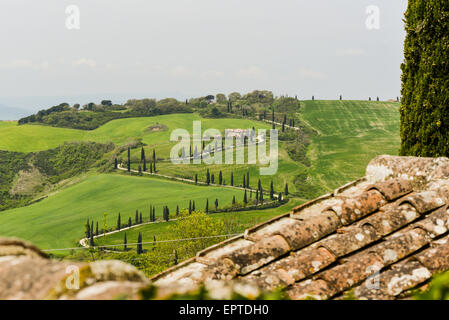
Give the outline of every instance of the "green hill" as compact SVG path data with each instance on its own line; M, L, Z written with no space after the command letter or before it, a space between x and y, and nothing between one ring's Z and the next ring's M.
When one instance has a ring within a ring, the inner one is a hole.
M322 190L330 191L346 183L364 175L367 164L376 156L384 154L397 155L400 147L399 126L399 103L391 102L345 101L302 101L303 108L298 116L320 134L313 137L308 152L308 156L311 162L311 166L307 173L312 184L319 186Z
M293 161L287 151L288 140L281 142L279 169L276 176L260 176L264 190L269 190L269 184L273 179L276 192L283 192L284 183L289 182L289 188L295 195L288 207L331 190L363 175L367 164L374 157L381 154L397 154L399 147L399 116L397 103L358 101L304 101L296 114L288 114L318 134L309 136L310 141L307 150L308 161ZM118 211L122 212L122 218L133 217L137 208L147 216L150 203L158 206L157 214L162 215L161 205L169 205L172 213L175 205L186 206L188 199L196 199L198 209L203 209L206 198L212 199L219 198L221 203L230 203L234 194L240 201L243 196L241 191L224 188L202 187L152 178L130 177L114 174L92 176L79 184L64 189L40 202L27 207L0 212L0 235L21 237L32 241L45 248L73 246L82 235L84 222L90 217L101 223L104 211L108 213L108 226L115 226ZM18 126L14 123L0 123L0 150L28 152L53 148L67 141L78 141L113 142L120 146L131 140L140 139L146 144L147 158L151 157L152 148L156 150L158 157L166 158L172 145L168 140L172 129L185 128L191 131L193 120L202 120L203 129L214 128L221 130L228 128L270 128L270 124L248 119L203 119L197 114L174 114L147 118L137 118L114 120L93 131L87 131L32 125ZM235 185L241 185L245 173L250 170L250 185L255 188L259 179L257 166L239 165L215 166L208 167L218 180L218 170L222 170L227 184L229 184L231 170L234 174ZM195 173L204 181L206 165L189 165L177 166L167 162L158 162L158 173L183 177L193 177ZM253 214L266 218L281 213L283 208L264 212L248 213L247 218ZM146 236L164 228L153 226L141 226ZM166 130L153 131L152 127L163 124ZM111 240L119 242L123 235L117 234ZM136 149L132 152L134 158L138 158L140 150Z
M177 204L182 208L187 208L190 200L195 200L197 209L204 210L206 199L209 198L210 207L217 197L221 206L230 205L234 195L240 202L243 198L243 191L227 188L203 187L152 178L144 178L116 175L104 174L90 177L80 183L65 189L37 203L26 207L0 212L0 236L10 236L19 237L31 241L42 248L49 248L72 247L83 235L85 222L89 219L99 222L100 228L102 227L104 213L108 213L107 222L108 227L116 227L118 212L121 212L122 223L127 223L129 216L134 220L136 210L142 211L144 220L149 221L149 205L151 204L156 207L156 217L162 217L162 206L169 205L172 218L175 213Z
M195 114L174 114L151 117L123 119L115 120L109 122L97 129L91 131L53 127L40 125L20 125L4 122L0 127L0 150L23 152L34 152L54 148L66 142L79 141L90 141L102 143L108 142L112 142L116 144L124 144L129 141L141 138L144 143L151 145L165 145L170 144L169 139L171 131L178 128L188 129L191 133L193 121L201 120L203 130L210 128L214 128L221 130L235 128L250 128L254 126L268 128L270 127L257 121L242 119L205 119ZM149 128L157 124L163 124L167 126L167 130L161 131L152 131Z

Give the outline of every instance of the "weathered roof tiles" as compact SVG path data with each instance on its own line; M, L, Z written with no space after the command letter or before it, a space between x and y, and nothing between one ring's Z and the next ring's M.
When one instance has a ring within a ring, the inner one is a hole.
M279 287L284 288L292 299L315 298L339 298L351 291L356 298L394 299L399 297L411 288L422 285L436 272L449 269L449 243L438 239L448 237L449 227L449 158L436 159L405 157L379 156L368 165L365 177L341 187L333 192L295 208L290 212L247 230L243 236L232 239L199 253L197 257L175 271L166 271L153 278L156 284L168 283L170 279L180 281L179 277L173 278L172 273L178 274L182 269L188 270L190 264L201 264L201 271L191 278L193 285L213 279L234 279L255 284L263 289L272 290ZM376 277L380 289L373 290L372 277Z

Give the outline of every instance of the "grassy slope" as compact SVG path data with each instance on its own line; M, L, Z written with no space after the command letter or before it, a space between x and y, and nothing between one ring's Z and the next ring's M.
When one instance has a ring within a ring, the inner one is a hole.
M281 152L280 159L279 173L274 179L277 191L282 185L282 181L289 181L299 172L306 170L311 183L324 191L331 191L335 188L364 175L366 166L371 159L380 154L396 154L400 143L399 133L399 116L397 103L359 101L303 101L301 113L297 115L320 134L312 139L308 155L312 161L311 168L305 168L300 164L294 162ZM244 226L252 224L255 218L259 221L268 219L286 212L292 207L299 204L299 199L294 199L285 206L260 212L250 212L238 216ZM166 225L143 226L128 232L128 239L137 239L138 232L142 232L144 240L151 241L154 234L159 239L167 238ZM211 171L217 173L217 170L223 170L225 179L229 180L230 170L234 171L235 180L239 185L248 166L222 166L216 168L212 166ZM181 175L187 173L187 166L176 168L169 164L159 164L160 170L169 169ZM107 243L119 244L123 242L123 232L108 236ZM203 180L205 169L201 166L191 166L188 172L197 172ZM257 183L256 168L251 167L251 186ZM262 177L265 187L272 177ZM290 185L291 190L295 189Z
M107 226L116 226L117 214L121 212L122 222L127 221L129 216L134 220L136 208L143 212L144 221L149 219L149 204L156 205L156 216L162 216L162 205L168 205L173 216L177 205L187 207L190 199L195 200L197 208L204 209L205 205L205 199L209 197L210 207L217 197L221 205L230 205L234 194L238 200L243 200L243 191L226 188L205 187L189 185L152 178L142 178L117 175L96 175L88 178L84 181L68 188L40 202L26 207L0 212L0 236L14 236L29 240L43 248L56 248L73 246L77 240L83 236L85 221L89 218L99 222L101 229L103 218L103 213L108 213Z
M399 146L399 117L397 103L353 101L305 101L298 116L316 130L320 134L314 138L309 148L309 156L312 161L311 169L294 162L281 152L280 170L275 178L275 189L281 192L284 181L291 179L299 172L307 171L310 182L324 191L328 191L363 175L367 163L375 156L381 154L396 154ZM126 181L119 188L115 179L103 184L104 190L113 185L117 192L105 196L110 206L103 207L101 193L91 193L90 189L96 189L96 182L91 185L92 180L88 180L83 183L66 190L54 197L62 197L65 202L51 198L31 207L8 211L5 219L0 212L0 236L4 227L8 235L15 235L30 239L36 239L47 246L57 243L61 247L59 240L67 244L73 244L74 239L79 238L83 222L98 208L96 219L101 220L103 211L113 210L114 215L109 223L114 226L117 210L131 215L147 199L145 194L136 202L127 206L123 201L123 193L133 195ZM165 156L169 149L167 142L172 128L186 128L191 131L192 121L200 119L198 115L172 115L149 118L115 120L91 132L81 132L85 140L124 142L131 137L142 137L144 142L149 145L148 153L154 145L158 150L158 156ZM22 137L27 135L8 131L12 129L19 130L51 130L52 140L47 141L41 137L27 136L25 140L30 139L37 143L59 144L67 138L55 137L56 130L70 131L73 139L81 131L34 126L8 127L6 132L0 125L0 134L4 134L8 137ZM259 122L230 119L204 119L203 128L214 127L218 129L230 128L267 127ZM20 223L21 219L12 215L28 215L35 226L48 220L55 225L60 229L58 236L47 236L42 228L24 227ZM203 166L175 166L159 163L158 170L176 172L180 175L190 175L197 171L202 181L205 170ZM266 219L285 212L297 202L293 201L285 207L259 212L251 212L242 216L243 225L255 218ZM225 179L229 183L229 170L235 171L235 184L241 184L242 176L248 166L229 166L211 167L218 181L218 170L223 170ZM142 227L130 232L130 240L140 228L146 239L154 234L160 239L167 225L153 225ZM18 146L10 141L0 142L0 150L9 143L9 148L18 147L29 150L35 147L32 142L28 145L22 140ZM146 129L157 122L165 124L169 127L169 131L148 133ZM64 226L66 214L56 213L51 210L69 208L69 220L79 216L83 216L68 226ZM257 179L257 170L254 166L251 170L251 185L255 186ZM165 190L164 196L168 194L174 199L178 199L179 193L170 188ZM111 235L111 241L121 243L124 234ZM146 183L153 180L126 177L136 183ZM83 198L71 197L71 190L83 194ZM197 198L205 201L203 191L210 190L203 188ZM265 190L271 177L264 177ZM56 221L39 216L50 214ZM155 199L163 196L155 189ZM185 185L186 190L199 187ZM60 206L53 207L52 202L60 202ZM147 197L153 197L151 190ZM102 179L97 176L90 179ZM201 203L198 207L202 209Z
M375 156L383 154L397 155L400 143L398 103L358 101L306 101L302 103L303 109L299 116L320 134L313 139L308 155L312 163L309 173L309 177L317 185L328 191L364 175L366 166Z
M246 229L256 224L287 212L297 205L293 200L288 203L280 207L259 211L245 211L234 213L221 213L211 215L215 218L220 219L228 219L232 216L233 222L237 222L239 224L239 228L238 232L242 232ZM137 243L138 233L142 233L143 242L149 242L153 241L153 236L156 236L156 240L172 239L168 233L168 226L174 222L172 222L159 224L147 225L139 227L126 231L128 243ZM124 232L120 232L118 233L112 234L106 237L105 244L110 245L123 244ZM152 246L151 244L143 246L148 248Z
M151 146L155 144L162 145L171 145L169 139L171 131L178 128L182 128L192 132L192 125L194 120L201 120L203 130L209 128L215 128L221 130L228 128L250 128L254 126L267 128L269 127L256 121L236 119L203 119L199 116L195 114L175 114L152 117L124 119L115 120L111 121L97 129L90 131L60 128L37 125L0 125L0 150L16 151L21 152L31 152L44 150L54 148L67 141L93 141L101 143L111 141L117 144L123 144L132 139L137 138L142 138L143 142ZM168 128L168 131L154 132L149 132L147 128L157 123L165 124ZM167 146L165 153L169 154L169 149Z

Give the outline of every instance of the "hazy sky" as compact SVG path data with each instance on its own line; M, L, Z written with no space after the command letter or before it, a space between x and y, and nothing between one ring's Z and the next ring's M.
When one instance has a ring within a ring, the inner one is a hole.
M172 96L182 99L187 97L236 91L247 92L256 89L273 90L276 95L287 94L309 99L312 95L324 99L335 99L341 93L348 99L365 99L369 96L379 96L383 99L395 98L400 92L400 65L403 59L403 15L407 0L150 0L0 0L0 105L19 106L29 108L44 108L49 96L71 102L99 97L109 97L120 100L133 97L160 97ZM368 30L364 24L367 18L366 9L370 4L380 7L380 30ZM77 5L80 10L80 30L66 29L67 5Z

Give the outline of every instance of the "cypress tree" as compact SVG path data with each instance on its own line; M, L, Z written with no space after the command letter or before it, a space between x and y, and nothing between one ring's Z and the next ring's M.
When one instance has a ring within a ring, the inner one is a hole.
M195 184L199 183L198 182L198 174L195 174Z
M143 222L142 216L142 212L140 212L140 216L139 219L140 217L139 221L141 225Z
M196 210L195 207L195 200L193 200L192 203L192 210L195 211Z
M131 217L129 217L128 223L128 227L129 229L132 225L132 222Z
M259 188L256 192L256 204L258 204L259 198Z
M246 178L246 188L250 188L250 184L249 182L250 176L249 171L247 171Z
M124 238L124 251L127 251L127 236L125 231Z
M205 211L207 213L209 213L209 203L207 198Z
M273 182L271 179L270 190L270 197L273 201L274 197L274 187Z
M128 147L128 154L127 169L129 173L131 170L130 154L130 147Z
M246 177L247 176L243 175L243 187L246 188Z
M115 158L114 163L114 168L117 169L118 169L118 162L117 158Z
M219 206L218 198L216 198L215 203L215 210L218 210L218 204Z
M233 186L234 185L233 176L233 172L231 172L231 178L230 185Z
M233 195L232 205L235 205L236 203L235 195L234 197Z
M99 234L99 229L98 222L96 222L96 236L100 235Z
M145 159L145 152L143 146L141 149L141 161L142 163Z
M178 263L178 255L176 250L175 248L173 254L174 256L173 261L174 265L177 265Z
M139 233L137 243L137 254L141 254L142 252L142 236L140 232Z
M147 170L147 166L146 159L144 159L143 164L143 171L146 172Z
M192 212L192 202L193 201L189 200L189 214L193 213Z
M152 175L153 171L153 164L154 163L150 162L150 172Z
M262 188L261 184L261 180L259 178L258 183L258 190L261 190Z
M90 246L93 247L95 246L94 237L93 232L91 232L90 239Z
M278 196L278 201L281 202L282 200L282 193L279 193Z
M206 177L206 181L207 185L210 185L210 173L208 168L207 170Z
M153 157L152 155L153 159L153 162L156 162L156 153L154 148L153 150Z
M264 200L263 193L263 189L260 189L259 198L260 201L263 205Z
M248 203L247 194L247 190L245 189L243 202L245 203L243 204L247 204Z
M287 197L289 193L288 188L288 183L285 184L285 188L284 192Z
M138 170L139 174L142 174L142 168L140 164L139 163Z
M91 233L91 239L94 235L94 232L93 221L91 223L91 229L90 227Z
M211 183L214 184L215 184L215 179L214 174L211 174Z
M179 214L179 205L177 205L176 210L176 215L178 218Z
M157 221L156 220L155 212L155 208L153 205L153 222Z
M120 230L121 228L121 216L119 211L117 222L117 230Z
M156 238L154 234L153 239L153 252L155 250L156 246Z
M138 210L136 210L135 217L135 224L138 224L139 220Z
M449 156L449 115L448 111L449 93L449 74L448 70L449 52L448 40L449 34L448 22L449 4L448 0L410 0L405 15L405 28L407 32L404 51L405 58L402 67L402 83L400 112L401 116L401 145L400 154L406 156L435 157Z
M153 172L156 173L157 173L156 164L156 162L153 162Z
M219 184L222 185L223 183L222 171L220 171L219 174Z
M90 223L88 218L85 227L86 225L86 238L90 238Z

